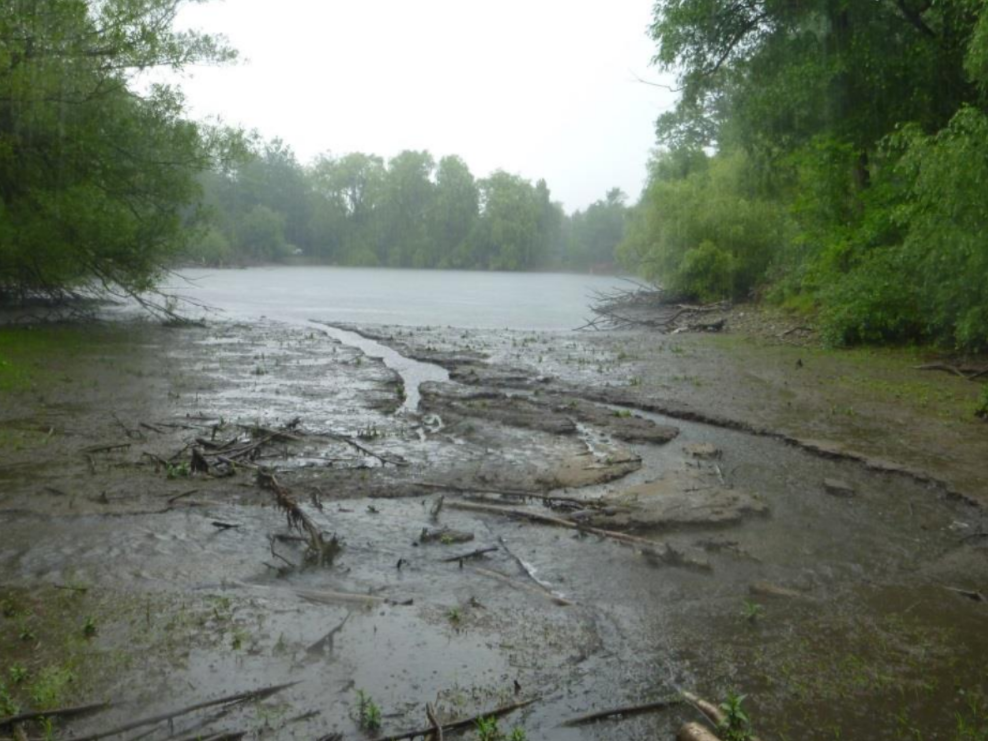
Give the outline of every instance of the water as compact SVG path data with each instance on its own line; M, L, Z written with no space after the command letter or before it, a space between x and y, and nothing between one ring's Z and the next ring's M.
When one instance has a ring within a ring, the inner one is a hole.
M573 274L406 270L313 266L309 267L261 267L238 270L182 269L182 279L172 279L169 290L220 310L233 319L254 319L260 316L296 323L314 319L333 323L392 324L411 326L445 325L479 329L572 330L585 323L594 292L629 287L627 282L617 277Z

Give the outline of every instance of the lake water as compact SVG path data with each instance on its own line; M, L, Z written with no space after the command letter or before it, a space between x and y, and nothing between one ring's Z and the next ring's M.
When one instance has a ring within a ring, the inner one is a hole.
M172 291L204 303L233 318L248 319L262 317L300 323L310 319L360 324L439 325L484 329L572 330L587 320L593 292L629 286L618 277L574 274L407 270L310 266L242 268L238 269L184 269L179 272L185 280L171 279L168 287Z

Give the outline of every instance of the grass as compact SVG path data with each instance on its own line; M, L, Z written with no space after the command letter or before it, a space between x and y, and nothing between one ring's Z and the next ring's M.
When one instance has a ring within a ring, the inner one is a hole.
M382 716L380 708L370 696L362 690L357 689L358 701L358 723L363 730L370 732L380 729Z

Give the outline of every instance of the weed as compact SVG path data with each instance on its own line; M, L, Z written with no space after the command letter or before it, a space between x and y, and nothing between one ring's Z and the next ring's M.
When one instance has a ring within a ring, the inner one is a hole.
M982 387L975 411L975 416L984 420L988 421L988 384L984 384Z
M4 684L0 681L0 716L6 717L16 715L20 712L20 708L14 701Z
M613 412L613 416L619 418L630 418L632 415L631 411L626 409L621 410L617 410Z
M764 607L759 603L744 599L741 614L742 618L751 623L755 623L764 614Z
M85 619L82 629L83 635L87 638L92 638L97 634L98 630L95 618L90 616Z
M23 665L15 664L9 668L9 674L11 683L15 685L21 684L28 678L28 671Z
M68 686L75 681L75 674L66 668L58 666L49 666L42 670L30 688L30 695L35 704L42 709L57 707L63 702Z
M508 738L509 741L527 741L527 735L525 731L520 727L514 727L512 731Z
M447 618L451 624L458 625L462 620L462 616L461 611L459 607L453 607L448 610L447 614Z
M250 639L250 634L246 631L237 627L233 632L231 640L231 646L232 650L237 651L241 650L246 642Z
M185 478L191 476L191 469L189 463L184 461L178 464L168 464L166 472L167 479L171 480L179 478Z
M496 718L492 716L490 717L481 717L476 721L478 741L502 741L502 734L498 726Z
M19 639L23 642L34 642L37 638L36 634L30 628L26 627L22 627L18 634Z
M718 729L723 735L724 741L749 741L752 737L750 718L741 706L746 696L728 692L727 700L720 705L725 717Z
M379 706L363 690L357 689L358 703L359 724L361 728L367 731L374 731L380 728L381 724L381 712Z

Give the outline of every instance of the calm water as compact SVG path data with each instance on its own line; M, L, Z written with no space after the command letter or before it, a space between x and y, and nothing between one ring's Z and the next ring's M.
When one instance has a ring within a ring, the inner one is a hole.
M268 267L223 270L184 269L180 272L187 282L172 278L169 287L178 293L200 301L235 318L255 318L262 315L295 323L313 319L361 324L446 325L468 328L500 328L546 330L570 330L582 324L589 315L588 307L592 292L629 285L617 277L545 273L516 273L377 269L316 266L312 267Z

